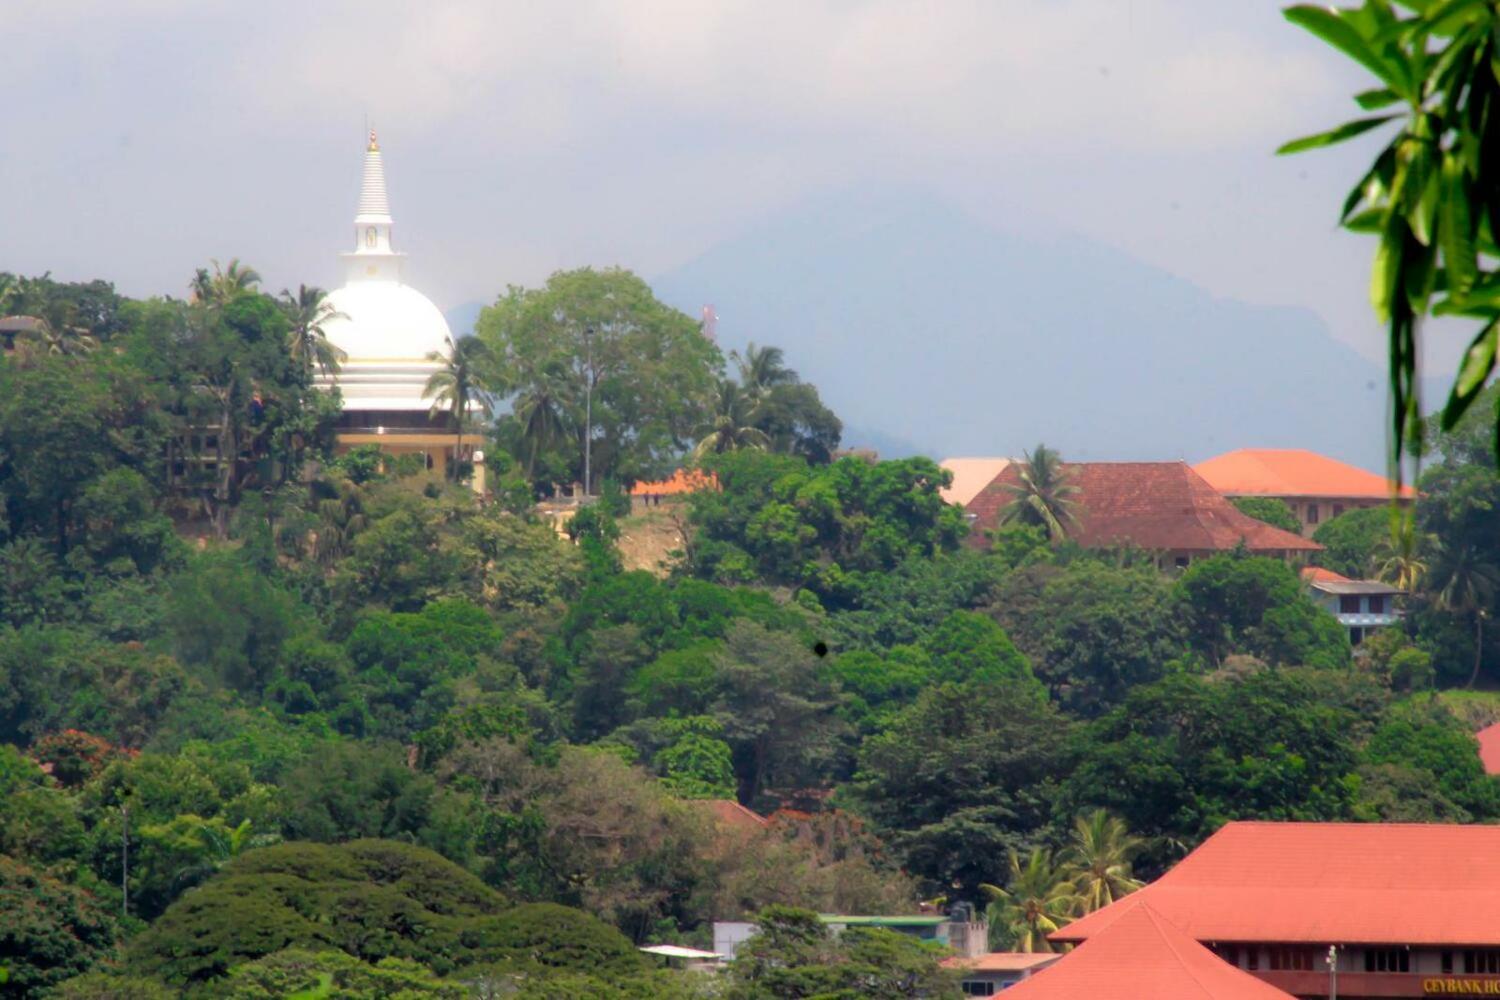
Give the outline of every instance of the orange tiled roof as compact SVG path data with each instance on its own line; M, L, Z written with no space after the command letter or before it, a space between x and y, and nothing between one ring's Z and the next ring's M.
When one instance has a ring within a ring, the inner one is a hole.
M1479 745L1480 756L1486 773L1492 775L1500 774L1500 723L1496 723L1482 730L1476 735Z
M1272 553L1317 551L1323 547L1311 540L1276 528L1243 514L1182 461L1163 462L1105 462L1063 463L1064 474L1079 491L1074 497L1076 522L1069 536L1085 547L1133 546L1152 551L1212 552L1233 550L1242 540L1250 551ZM971 541L978 545L985 544L984 531L997 527L1002 511L1014 499L1006 485L1019 483L1019 465L1010 465L966 505L967 512L975 518Z
M1500 825L1230 822L1157 881L1122 901L1082 918L1051 935L1055 941L1086 941L1108 928L1125 902L1144 901L1174 926L1197 941L1244 943L1365 944L1500 947Z
M728 799L710 799L706 800L696 800L699 806L713 816L715 820L724 826L747 831L757 831L767 826L768 820L734 800Z
M677 495L718 488L716 476L697 470L678 469L669 479L652 482L635 482L630 491L632 496L649 495Z
M1149 902L1136 893L1107 908L1115 911L1098 934L1056 962L1006 990L1005 996L1017 1000L1144 1000L1288 1000L1290 995L1227 963L1167 921Z
M1196 464L1195 470L1216 489L1228 495L1260 495L1282 497L1312 497L1390 499L1392 483L1385 477L1311 451L1300 449L1239 449ZM1410 497L1416 495L1410 486L1403 486L1401 496Z
M1317 583L1348 583L1353 581L1349 578L1323 567L1308 566L1303 568L1300 572L1303 581L1310 584Z

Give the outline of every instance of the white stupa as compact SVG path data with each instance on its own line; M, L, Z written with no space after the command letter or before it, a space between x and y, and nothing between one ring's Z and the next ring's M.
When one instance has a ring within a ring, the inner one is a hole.
M405 254L394 252L391 240L393 222L389 207L381 152L373 129L365 153L362 188L355 220L356 245L352 253L340 254L344 267L344 284L329 294L327 300L342 316L324 324L324 335L347 356L336 375L319 380L325 386L336 383L342 394L344 409L353 426L376 426L354 415L428 411L433 401L422 396L428 378L440 365L428 356L434 352L447 357L451 332L442 313L427 297L404 282Z
M341 254L345 282L325 299L341 315L323 324L324 335L347 356L336 374L319 376L316 385L327 390L338 386L344 407L337 429L337 450L373 444L389 454L423 454L428 468L442 473L453 460L480 460L470 440L458 455L454 421L448 413L430 413L434 400L423 395L430 376L440 368L450 349L450 329L442 313L427 297L404 282L405 255L392 250L392 225L381 153L375 133L371 131L365 155L362 186L355 222L356 243L353 252Z

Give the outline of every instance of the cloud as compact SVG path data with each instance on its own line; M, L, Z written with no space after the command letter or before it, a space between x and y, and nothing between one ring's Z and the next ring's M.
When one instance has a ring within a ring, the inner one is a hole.
M234 84L266 115L286 117L310 106L365 106L378 116L421 122L432 129L460 122L483 122L493 143L569 142L609 133L620 118L649 123L671 116L770 137L824 136L833 143L857 138L904 150L917 141L957 155L1013 155L1016 150L1194 149L1265 142L1279 131L1286 108L1328 89L1327 59L1310 52L1288 54L1284 40L1219 29L1221 6L1150 0L947 0L943 4L884 0L722 0L707 4L693 0L582 1L561 4L360 0L257 11L259 24L281 24L280 30L251 34L235 60Z

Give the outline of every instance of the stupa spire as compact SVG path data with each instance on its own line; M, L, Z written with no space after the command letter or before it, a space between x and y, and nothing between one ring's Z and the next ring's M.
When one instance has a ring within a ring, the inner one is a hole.
M391 222L382 157L375 131L371 129L365 156L361 193L358 205L357 223L378 222Z
M393 222L390 213L382 154L375 131L371 128L365 152L357 214L354 220L356 240L354 251L343 255L346 265L346 282L369 281L402 281L402 256L393 250L391 236Z

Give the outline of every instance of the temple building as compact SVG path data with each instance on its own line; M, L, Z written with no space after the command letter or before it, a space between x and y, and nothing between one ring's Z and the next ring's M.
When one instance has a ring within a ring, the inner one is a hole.
M430 416L433 400L423 396L429 377L443 366L431 356L447 357L451 349L451 332L442 312L425 296L404 281L405 254L393 250L391 217L381 151L375 133L371 131L364 159L362 186L354 222L355 244L352 252L341 254L345 282L325 300L338 314L323 324L324 336L347 356L336 373L319 376L319 387L340 389L344 407L337 430L338 451L373 443L389 454L422 454L428 468L441 475L450 461L473 459L471 445L465 441L465 455L455 455L456 439L452 418L445 414Z
M1225 964L1287 994L1309 1000L1333 996L1346 1000L1464 995L1500 995L1500 828L1493 825L1229 822L1154 883L1049 935L1053 943L1082 945L1057 964L1016 989L1015 997L1106 996L1102 993L1048 993L1049 987L1066 984L1065 968L1088 968L1085 958L1108 958L1107 950L1093 948L1141 907L1151 909L1159 922L1212 951ZM1119 976L1134 975L1128 953L1109 961ZM1136 996L1189 995L1142 990ZM1205 993L1209 996L1236 996L1240 993Z

